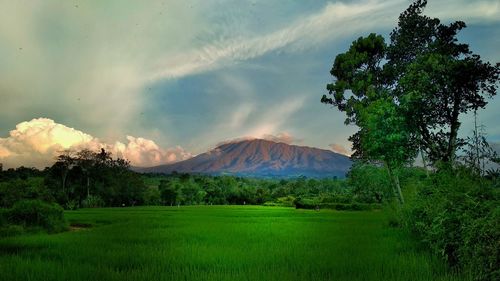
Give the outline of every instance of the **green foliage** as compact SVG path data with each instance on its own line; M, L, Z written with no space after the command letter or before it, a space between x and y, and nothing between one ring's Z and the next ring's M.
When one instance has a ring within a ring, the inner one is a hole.
M160 192L161 200L167 205L172 205L170 206L177 204L179 198L179 194L181 186L180 184L171 180L161 180L158 188Z
M161 197L161 193L158 187L153 186L149 186L144 193L144 203L145 205L156 206L161 205L162 198Z
M441 23L439 19L423 15L423 11L427 4L426 0L417 0L405 11L400 15L398 25L391 34L391 43L388 47L386 71L392 76L392 82L394 86L394 97L398 99L399 103L407 118L407 124L414 133L417 140L433 162L440 161L449 162L454 160L456 150L462 145L461 140L457 137L460 125L459 115L485 107L487 98L496 95L496 89L499 81L500 65L493 66L487 62L483 62L478 55L471 52L468 45L458 41L458 33L466 26L464 22L458 21L445 25Z
M13 206L17 202L23 199L40 199L44 201L51 202L55 201L51 195L49 190L43 185L43 177L29 177L24 179L18 178L8 179L4 181L0 181L0 207L9 208Z
M46 171L45 175L44 184L55 198L57 202L63 206L70 208L77 206L82 206L89 195L101 197L104 206L131 206L143 204L144 194L147 188L140 175L130 170L129 164L126 160L118 158L113 160L110 153L103 149L99 152L95 152L88 150L84 150L76 152L68 151L63 152L58 158L58 161Z
M87 208L96 208L105 206L105 202L99 196L93 195L89 195L89 196L85 198L82 202L82 207Z
M29 228L37 228L39 227L49 232L59 232L66 229L66 223L63 214L63 210L58 204L51 204L38 200L22 200L15 203L11 209L7 212L8 219L10 223Z
M366 203L381 203L390 201L394 196L390 188L391 182L386 169L382 167L377 166L360 162L356 162L348 173L347 184L353 187L353 199L356 201Z
M364 151L366 160L371 160L380 161L392 168L399 167L410 162L415 158L416 150L411 134L406 125L406 118L391 98L380 98L372 102L363 110L360 113L359 123L363 129L359 134L362 151Z
M493 280L499 276L499 267L500 261L499 250L500 232L497 227L500 223L500 192L497 187L482 184L477 175L465 168L460 167L448 170L442 169L437 173L431 175L423 189L419 190L414 200L405 207L405 224L419 239L450 264L471 271L475 275L477 280Z
M423 10L428 2L424 0L417 0L400 15L398 25L390 34L390 44L387 46L383 37L372 33L353 42L347 52L337 55L330 73L335 78L335 82L327 85L328 95L323 95L321 102L333 105L346 114L346 124L355 124L360 130L350 137L353 144L354 158L384 160L389 166L410 160L414 157L416 147L424 150L433 162L441 161L454 162L456 150L463 144L458 137L460 115L485 107L487 98L495 95L499 84L500 64L494 66L481 60L480 56L472 53L467 44L458 43L457 34L465 27L465 23L458 21L447 25L441 24L439 19L423 15Z
M20 235L24 233L25 231L24 227L20 225L16 225L8 224L9 225L1 226L0 227L0 238L2 237L6 237Z

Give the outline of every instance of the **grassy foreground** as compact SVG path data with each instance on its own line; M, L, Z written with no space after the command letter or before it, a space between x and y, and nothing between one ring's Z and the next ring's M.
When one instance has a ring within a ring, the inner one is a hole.
M0 240L0 280L218 280L441 280L464 280L447 271L445 266L426 252L416 249L401 231L387 227L384 212L350 212L297 210L290 208L282 208L247 206L185 206L181 207L157 207L90 209L66 212L66 216L71 223L90 223L93 227L52 235L41 234L13 237Z

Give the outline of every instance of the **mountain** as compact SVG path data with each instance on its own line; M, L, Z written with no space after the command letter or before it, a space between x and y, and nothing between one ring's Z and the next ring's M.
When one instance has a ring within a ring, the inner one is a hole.
M351 160L346 156L327 150L309 147L292 145L259 139L253 139L223 144L210 151L189 159L176 163L146 168L136 168L135 170L142 172L171 173L175 171L181 173L226 174L232 174L244 176L271 177L292 177L301 175L311 177L344 177L351 166Z

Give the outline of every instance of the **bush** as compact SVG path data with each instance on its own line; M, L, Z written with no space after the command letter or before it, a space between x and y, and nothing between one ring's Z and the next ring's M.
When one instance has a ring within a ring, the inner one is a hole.
M37 228L39 227L49 232L58 232L66 230L67 226L63 214L63 208L56 204L55 203L51 204L38 200L22 200L15 203L13 207L8 212L8 219L10 223L30 228Z
M392 184L390 180L386 169L374 165L361 163L355 163L352 167L348 174L347 184L352 187L353 190L354 200L358 202L369 203L381 203L392 200L393 196L391 189Z
M147 188L143 195L144 199L143 202L144 200L145 205L156 206L161 205L161 201L162 201L161 197L161 193L159 189L156 187L152 186Z
M377 209L381 209L383 205L372 203L374 204L362 203L350 203L346 204L340 203L334 203L332 204L320 204L320 208L331 209L342 211L344 210L347 211L365 211Z
M278 203L282 205L282 206L289 207L294 207L295 205L294 203L296 199L294 196L289 195L289 196L277 198L276 203Z
M278 207L286 207L283 204L269 201L264 203L263 202L263 206Z
M319 204L318 200L312 199L297 198L294 202L296 208L299 209L314 209L319 208Z
M105 202L98 196L90 195L82 201L82 206L85 208L96 208L105 206Z
M496 204L496 208L492 206L492 211L484 217L473 220L464 230L463 238L464 242L463 246L459 250L459 256L463 258L470 270L475 272L478 280L500 280L500 205Z
M373 203L371 204L367 203L318 203L318 201L313 199L299 199L295 201L295 205L297 209L329 209L343 211L365 211L377 209L381 209L383 204L379 204Z
M22 226L18 225L6 225L2 227L0 227L0 237L6 237L18 235L23 233L24 232L24 228Z
M500 223L500 191L463 167L454 169L444 170L434 174L426 181L426 185L418 191L414 200L405 206L403 213L405 226L419 238L426 245L445 260L452 266L470 270L478 280L495 280L499 275L499 266L500 262L499 251L500 231L498 227Z

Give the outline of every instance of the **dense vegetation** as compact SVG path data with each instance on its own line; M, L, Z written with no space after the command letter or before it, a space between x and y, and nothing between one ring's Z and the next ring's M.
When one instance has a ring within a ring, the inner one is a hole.
M395 281L406 280L422 281L445 280L453 281L470 280L467 276L459 275L448 269L444 263L424 250L417 248L409 237L397 229L386 227L384 212L349 212L296 210L292 208L249 206L183 206L179 207L150 207L87 209L65 212L70 224L91 227L53 235L38 235L10 237L0 240L0 248L4 254L0 255L0 280L120 280L291 280L343 280L347 281L366 280Z
M393 221L393 225L402 224L422 242L453 266L470 271L477 280L500 280L500 231L498 170L487 171L485 163L500 163L476 124L472 137L465 139L459 137L460 117L468 113L473 113L476 119L479 110L487 106L487 99L495 96L499 85L500 65L482 61L480 56L472 52L467 44L459 42L457 35L466 26L464 22L459 21L444 25L436 18L430 18L422 13L428 1L418 0L400 15L398 24L390 34L390 43L386 43L382 35L371 34L354 41L347 52L337 55L330 72L335 82L327 85L328 95L323 95L321 102L333 105L346 114L346 124L355 124L359 130L350 137L354 151L353 158L372 167L351 174L350 180L358 181L366 192L380 187L379 181L373 181L373 175L369 170L386 170L390 180L381 185L392 187L392 193L399 203L396 211L402 215ZM426 172L424 177L410 177L406 184L402 184L402 174L416 172L408 169L420 154Z

